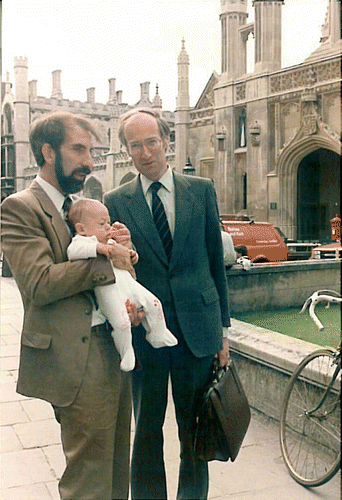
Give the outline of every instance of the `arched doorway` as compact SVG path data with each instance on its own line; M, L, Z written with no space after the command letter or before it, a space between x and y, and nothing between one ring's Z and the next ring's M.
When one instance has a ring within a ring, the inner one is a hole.
M92 176L90 177L89 177L84 186L84 190L83 191L84 197L95 199L99 201L102 201L103 193L102 186L99 180L93 176Z
M120 182L120 186L130 181L135 178L137 174L136 174L132 172L128 172L121 180Z
M330 239L330 221L336 214L340 214L340 156L336 153L330 150L321 148L312 152L303 158L299 164L297 172L297 238L300 240L309 240L326 241Z

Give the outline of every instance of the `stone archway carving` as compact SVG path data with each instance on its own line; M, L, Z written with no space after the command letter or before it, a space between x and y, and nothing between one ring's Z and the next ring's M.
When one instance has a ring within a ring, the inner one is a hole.
M337 134L326 124L322 122L321 117L317 116L315 126L311 125L309 133L307 123L303 123L296 135L283 149L280 154L277 161L276 170L278 174L279 184L280 225L286 233L289 238L297 238L297 173L298 167L302 159L312 152L321 148L329 150L341 155L342 144Z

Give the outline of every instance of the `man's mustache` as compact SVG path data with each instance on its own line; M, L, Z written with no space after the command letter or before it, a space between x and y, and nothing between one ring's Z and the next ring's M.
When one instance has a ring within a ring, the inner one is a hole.
M79 173L83 174L88 175L91 173L91 169L90 171L89 167L81 167L83 168L75 169L72 173L72 175L76 173L76 174Z

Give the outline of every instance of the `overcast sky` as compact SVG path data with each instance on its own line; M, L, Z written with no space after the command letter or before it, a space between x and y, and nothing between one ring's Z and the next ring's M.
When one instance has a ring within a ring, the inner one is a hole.
M185 37L185 46L190 58L190 105L194 106L213 71L220 73L220 0L7 0L3 0L3 81L9 71L10 81L14 84L13 65L14 56L27 56L29 61L29 80L38 79L38 96L51 97L52 83L51 72L56 69L62 69L61 84L64 98L86 101L86 88L95 87L95 102L108 102L108 78L116 78L116 90L123 90L123 101L131 105L135 104L140 96L140 83L150 81L150 99L154 96L157 82L164 109L174 110L176 105L177 83L177 58L181 49L181 39ZM329 0L286 0L282 8L283 24L283 45L282 66L285 67L300 63L318 47ZM252 0L248 0L249 22L253 20Z

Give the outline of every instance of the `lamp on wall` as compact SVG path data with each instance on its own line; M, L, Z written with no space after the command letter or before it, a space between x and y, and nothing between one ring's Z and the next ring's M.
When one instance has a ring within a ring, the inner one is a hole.
M194 175L195 171L195 169L192 165L190 159L190 157L188 157L187 162L184 168L183 169L183 174L188 175Z

